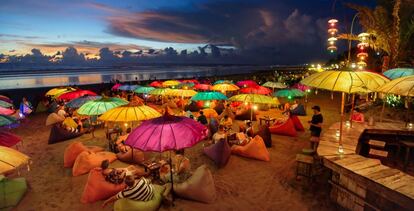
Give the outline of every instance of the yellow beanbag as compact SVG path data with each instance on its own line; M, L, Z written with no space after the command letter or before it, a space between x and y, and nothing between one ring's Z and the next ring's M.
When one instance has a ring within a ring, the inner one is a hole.
M260 136L256 135L249 143L243 146L233 145L231 150L233 154L236 154L245 157L252 158L265 161L270 161L270 156L268 150L267 150L263 140Z
M110 152L99 152L95 153L90 151L84 151L78 155L73 166L72 172L73 176L77 176L88 173L90 170L96 167L100 167L103 160L109 160L109 162L112 162L116 160L116 156L114 153Z

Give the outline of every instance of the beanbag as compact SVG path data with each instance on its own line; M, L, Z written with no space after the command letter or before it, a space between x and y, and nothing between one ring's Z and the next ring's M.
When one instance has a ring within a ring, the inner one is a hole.
M271 133L268 126L264 125L260 127L258 132L254 135L256 136L257 135L261 137L262 137L266 147L268 148L272 147L272 140Z
M233 145L231 148L231 152L234 154L249 158L253 158L259 160L266 161L270 161L270 156L268 150L267 150L263 140L261 137L256 135L249 143L243 146Z
M24 178L19 178L9 179L5 177L2 175L0 175L0 210L9 210L13 207L17 205L23 197L27 190L27 186L26 179Z
M305 130L301 122L297 116L295 115L291 115L290 118L291 118L295 128L298 131L305 131Z
M73 176L77 176L88 173L91 169L95 168L100 166L103 160L109 160L109 162L113 162L117 159L115 154L111 152L97 152L97 153L89 151L85 151L80 153L77 157L73 166L72 172Z
M51 129L50 135L49 137L48 144L52 144L68 140L83 135L83 133L79 132L73 132L69 131L64 128L63 128L57 124L55 124Z
M275 124L269 127L270 132L273 134L283 135L288 136L296 137L297 136L297 132L295 128L294 124L291 118L290 117L287 121L281 124L279 124L275 123Z
M128 199L123 198L116 201L114 205L114 210L117 211L135 211L139 210L152 211L156 211L160 207L162 200L162 195L164 191L165 188L163 186L155 185L153 183L154 192L154 196L152 200L146 201L136 201Z
M106 181L103 175L102 176L102 172L101 168L93 168L89 173L89 174L83 193L81 197L81 202L84 203L93 203L101 200L105 200L123 190L126 186L124 183L118 184L114 184Z
M302 116L306 116L306 111L303 105L301 104L299 104L296 108L290 111L291 114L294 115Z
M238 120L251 120L252 117L252 121L256 121L256 115L254 111L252 115L251 113L251 109L249 109L240 114L236 114L235 119Z
M184 182L178 184L174 184L173 189L177 196L188 199L206 203L213 203L216 198L216 190L213 177L210 171L205 164L196 169L192 176Z
M120 152L116 154L117 159L123 162L129 163L140 164L144 162L145 161L145 157L143 152L137 149L131 149L131 147L127 146L128 147L128 151L124 153Z
M23 140L19 137L18 136L6 131L7 130L0 130L0 146L11 147L22 141Z
M230 157L231 153L231 149L229 145L226 140L222 140L212 145L208 146L204 148L204 154L205 154L216 163L217 166L222 167L226 165Z
M72 168L75 161L78 155L84 151L88 151L97 152L104 151L104 149L100 147L94 146L86 146L82 143L78 141L75 141L66 147L64 154L64 167L67 168Z

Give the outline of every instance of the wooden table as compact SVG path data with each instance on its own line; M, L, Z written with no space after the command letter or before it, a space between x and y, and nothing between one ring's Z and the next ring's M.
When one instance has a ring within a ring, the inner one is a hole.
M259 120L259 124L262 125L262 121L266 121L265 122L266 125L270 125L270 122L274 123L276 120L276 118L264 117L260 117Z

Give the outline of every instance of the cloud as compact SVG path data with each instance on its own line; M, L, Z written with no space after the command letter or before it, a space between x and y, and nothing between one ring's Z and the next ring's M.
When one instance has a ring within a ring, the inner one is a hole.
M20 39L38 39L43 37L37 36L27 36L12 34L0 34L0 38L8 38L17 39L15 38Z

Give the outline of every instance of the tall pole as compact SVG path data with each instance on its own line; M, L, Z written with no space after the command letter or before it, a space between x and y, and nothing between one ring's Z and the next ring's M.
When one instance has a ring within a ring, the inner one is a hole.
M341 116L340 129L339 144L339 148L342 149L342 132L343 128L344 114L344 106L345 96L345 92L342 92L341 105Z
M351 54L352 40L353 30L354 23L356 19L356 17L359 15L357 14L359 13L355 14L352 20L350 31L350 35L349 35L350 37L348 39L348 51L347 66L351 65L350 64L351 58Z
M355 98L355 94L352 94L352 100L351 104L352 102L351 106L352 104L350 114L350 120L349 118L350 122L350 128L352 128L352 117L354 109L355 105L354 107Z

